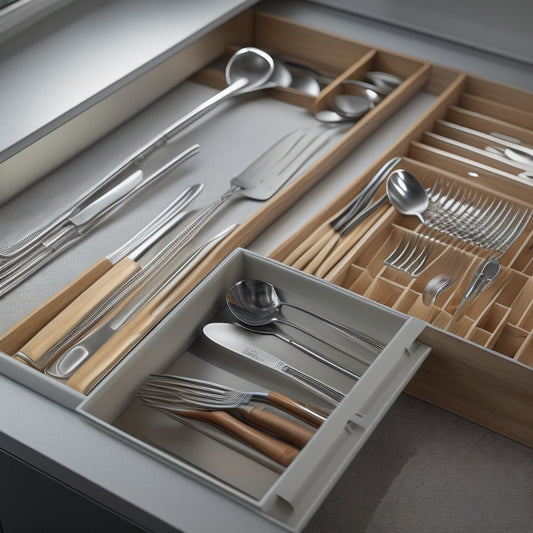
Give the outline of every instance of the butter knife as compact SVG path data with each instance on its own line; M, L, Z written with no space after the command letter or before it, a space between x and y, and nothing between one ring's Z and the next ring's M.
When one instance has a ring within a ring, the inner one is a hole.
M286 376L312 392L318 396L335 405L341 401L345 397L344 393L332 387L296 368L266 351L261 349L249 342L248 335L239 328L233 324L225 323L210 323L203 327L204 334L210 339L216 343L256 363L271 369Z

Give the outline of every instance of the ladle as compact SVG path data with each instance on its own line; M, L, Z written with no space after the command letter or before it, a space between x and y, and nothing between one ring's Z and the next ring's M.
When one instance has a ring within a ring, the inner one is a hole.
M144 158L148 153L164 144L178 133L205 114L215 106L237 95L276 86L286 86L290 84L292 78L288 72L281 72L276 67L273 58L267 53L260 49L252 47L245 47L236 51L228 61L225 71L225 76L228 87L220 91L196 107L162 132L137 154L138 158Z
M310 311L281 300L275 287L266 281L245 279L235 284L227 291L226 302L233 315L244 323L253 326L258 326L276 322L288 325L305 333L314 338L318 338L306 329L286 319L281 312L281 306L287 306L307 314L327 324L337 331L342 333L363 347L375 353L379 353L384 347L382 343L359 331L354 330ZM369 365L370 361L362 361ZM326 342L321 337L320 342Z

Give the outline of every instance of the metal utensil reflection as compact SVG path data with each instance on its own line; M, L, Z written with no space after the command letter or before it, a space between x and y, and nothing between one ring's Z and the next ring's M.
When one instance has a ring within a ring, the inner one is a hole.
M359 331L353 329L311 311L281 300L276 288L266 281L260 280L242 280L231 287L228 291L226 301L231 312L241 321L252 326L263 325L276 322L283 323L309 334L308 330L284 318L281 313L281 306L287 306L302 312L328 325L363 347L375 353L379 353L384 348L384 344ZM364 361L369 365L369 361Z

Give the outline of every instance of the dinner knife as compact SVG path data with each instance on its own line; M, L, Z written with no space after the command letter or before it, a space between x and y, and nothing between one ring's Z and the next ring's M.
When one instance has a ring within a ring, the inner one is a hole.
M227 349L256 363L271 369L284 375L329 402L335 405L345 397L344 393L294 367L270 353L257 347L249 341L249 334L233 324L225 323L210 323L203 327L204 334L211 340Z
M11 258L0 265L0 297L17 286L59 253L82 238L88 233L98 227L122 206L127 200L166 173L198 152L199 146L193 145L175 157L146 178L140 169L95 200L80 211L64 220L62 224L46 235L45 240L39 240L31 247L27 249L22 253Z

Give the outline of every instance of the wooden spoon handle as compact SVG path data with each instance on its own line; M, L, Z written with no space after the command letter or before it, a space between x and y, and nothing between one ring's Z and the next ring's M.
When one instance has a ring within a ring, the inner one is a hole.
M45 352L73 328L95 307L99 304L110 294L140 269L139 265L132 260L126 257L116 264L99 279L75 299L24 345L14 357L28 363L30 359L36 368L42 369L51 361L41 359Z
M300 448L304 447L314 434L314 432L299 424L270 412L260 407L244 406L237 410L250 422L271 432L286 441Z
M310 407L300 403L292 399L274 391L268 391L268 397L271 403L283 410L308 423L314 427L319 427L325 421L326 417Z
M209 421L218 425L240 438L275 461L287 467L294 459L300 450L292 446L267 435L241 422L226 412L222 411L196 411L182 411L176 412L182 416L188 416Z

